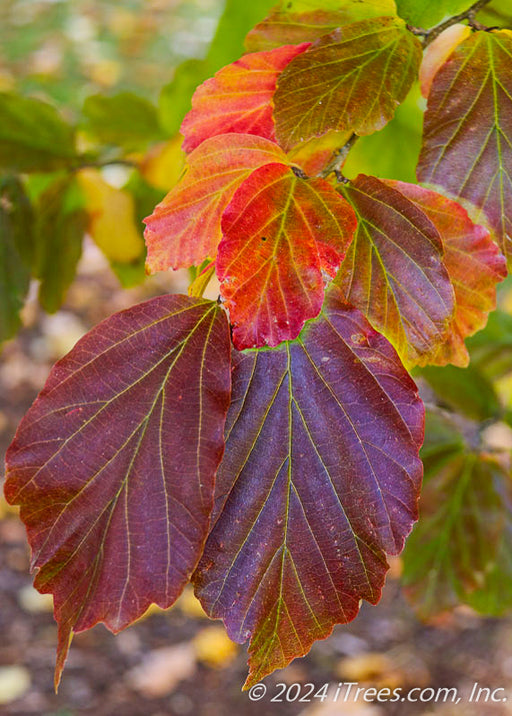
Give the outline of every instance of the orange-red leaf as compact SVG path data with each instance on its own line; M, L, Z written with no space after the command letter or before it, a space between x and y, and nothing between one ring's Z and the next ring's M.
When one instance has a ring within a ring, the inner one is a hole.
M264 137L270 140L275 140L274 122L272 115L272 98L276 87L277 77L290 61L309 47L311 43L304 43L296 46L288 45L269 51L249 54L223 68L199 87L193 95L191 111L187 114L181 126L181 132L184 136L183 148L188 152L194 149L209 137L232 132L250 134Z
M443 263L443 244L439 233L434 224L424 212L401 192L375 177L359 175L343 192L355 208L359 221L355 238L336 278L336 283L341 286L347 300L361 310L377 330L381 331L393 344L406 363L424 365L437 350L437 346L446 340L454 310L454 294L448 273Z
M435 75L429 95L425 117L423 145L418 166L418 178L423 182L442 187L452 195L466 200L478 208L472 217L478 223L487 220L510 264L512 253L512 31L506 30L497 32L477 32L459 44L448 60Z
M421 45L399 18L381 17L354 23L337 29L318 40L306 51L291 61L279 77L275 97L275 111L276 133L279 143L288 150L295 145L331 130L354 132L359 135L369 134L382 128L393 116L397 106L404 100L418 71L421 57Z
M324 293L323 269L331 278L335 275L353 235L356 221L352 207L323 179L305 180L296 176L289 167L274 162L255 171L241 184L222 218L223 237L217 259L217 274L221 283L221 293L229 309L235 346L240 349L266 345L275 346L284 340L295 339L307 319L315 317L321 309Z
M445 251L444 264L448 272L454 288L456 303L456 309L451 328L446 341L440 345L435 355L430 358L429 363L443 365L450 363L464 367L469 363L469 356L463 340L483 328L487 322L488 315L496 306L496 283L503 280L506 275L506 263L497 246L491 239L488 230L472 222L464 208L459 204L437 193L416 185L400 182L387 181L389 185L393 186L410 199L426 214L438 230L443 241Z
M162 270L200 265L206 258L214 258L221 238L221 215L241 182L256 168L274 161L286 161L286 157L276 144L260 137L241 134L219 135L203 142L188 158L186 173L181 181L156 207L152 215L145 219L146 226L145 237L148 250L147 267L150 274Z

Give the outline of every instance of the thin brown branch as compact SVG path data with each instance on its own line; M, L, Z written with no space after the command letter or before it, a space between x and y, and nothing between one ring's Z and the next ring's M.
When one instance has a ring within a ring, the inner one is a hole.
M341 147L334 152L333 157L329 163L318 175L320 178L325 178L333 172L338 180L338 181L343 182L345 181L341 169L347 157L350 150L358 139L358 135L352 134L348 141Z
M438 37L443 31L455 24L467 20L470 26L478 30L487 30L489 29L475 20L475 16L482 8L488 4L492 0L478 0L469 8L463 12L451 17L438 25L428 30L407 25L407 27L411 33L423 37L423 44L425 47Z

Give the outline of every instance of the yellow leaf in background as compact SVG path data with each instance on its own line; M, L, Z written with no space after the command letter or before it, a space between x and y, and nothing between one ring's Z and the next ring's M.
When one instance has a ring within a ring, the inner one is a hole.
M86 204L85 208L89 215L90 221L89 231L94 241L110 261L128 263L137 259L144 251L143 239L137 227L135 215L135 206L133 198L129 193L113 187L104 180L99 171L91 169L84 169L79 172L77 176L80 185L84 193Z
M230 640L222 626L211 626L203 629L194 637L193 644L195 651L198 660L212 667L222 668L232 661L236 657L238 649L237 645Z
M185 159L185 154L181 148L183 138L182 134L178 134L167 142L159 144L151 148L141 164L140 169L141 173L148 183L156 188L168 191L176 185L181 176L184 167Z
M208 618L199 601L195 596L192 588L188 585L181 594L177 603L184 615L193 618Z

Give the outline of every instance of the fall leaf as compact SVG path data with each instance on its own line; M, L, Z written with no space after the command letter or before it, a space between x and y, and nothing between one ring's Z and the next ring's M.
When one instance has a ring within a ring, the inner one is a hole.
M82 338L71 352L54 367L40 395L21 423L7 455L6 497L11 504L20 504L32 551L32 568L38 568L35 585L41 593L53 593L59 634L56 680L58 684L72 633L84 630L101 621L116 633L140 617L152 602L167 608L177 599L199 560L207 534L213 499L214 476L224 449L223 430L230 396L230 341L225 313L215 303L179 296L161 296L111 316Z
M275 141L275 135L271 101L275 90L278 75L294 57L303 52L309 47L309 43L304 43L297 46L286 45L267 52L252 53L223 68L198 88L192 98L192 109L186 116L181 126L181 132L185 138L183 145L184 150L189 152L201 144L204 140L217 135L235 132L256 135Z
M418 180L444 189L456 198L465 199L478 209L471 216L477 222L487 221L509 262L512 249L512 113L512 32L508 30L475 33L459 44L433 80L425 116L423 145L418 166Z
M307 319L317 316L322 306L324 291L323 269L331 278L335 275L353 235L356 218L351 207L326 181L316 178L307 181L297 176L289 167L276 163L267 165L253 172L237 190L222 219L223 238L220 244L217 262L217 275L221 283L221 294L230 313L234 344L239 350L264 345L274 346L297 336Z
M268 163L287 160L285 155L276 144L260 137L242 134L227 134L217 136L205 141L188 157L186 173L178 185L172 189L149 217L145 219L146 226L145 237L148 250L147 267L150 273L168 269L199 265L207 258L214 258L217 252L217 246L221 238L221 217L237 188L254 169Z
M286 44L294 44L313 41L331 32L337 28L361 20L387 15L396 16L396 9L394 0L339 0L329 3L323 0L319 2L287 2L275 9L261 22L256 25L248 34L245 41L246 49L251 52L270 49Z
M423 438L423 407L414 385L388 341L373 330L357 310L344 304L338 288L329 289L322 315L308 324L300 338L272 350L234 354L233 395L227 422L226 453L218 473L212 529L194 579L197 594L210 617L222 617L232 640L242 643L250 637L250 671L246 687L307 652L314 640L327 637L335 623L346 623L356 616L361 598L373 604L378 603L387 568L385 553L399 553L416 517L422 467L417 454Z
M429 362L441 365L449 363L464 367L469 364L469 355L463 341L486 325L489 312L496 308L496 283L506 278L506 262L484 227L473 224L464 208L455 202L437 193L412 184L388 181L389 186L393 186L410 199L427 215L439 232L443 242L445 252L444 263L450 277L455 293L456 309L452 321L452 326L445 341L439 345L437 352L429 358Z
M393 344L406 364L426 364L447 339L455 307L455 297L448 273L443 263L443 246L440 234L427 214L396 188L374 177L360 175L344 188L344 194L355 208L359 221L357 232L335 281L341 287L346 299L361 310L376 329L382 332Z
M354 132L359 135L369 134L382 128L393 116L397 106L404 100L417 74L421 57L421 45L399 18L383 17L357 22L337 29L318 40L306 51L292 60L279 77L274 99L276 132L279 143L287 150L315 136L320 136L329 130Z

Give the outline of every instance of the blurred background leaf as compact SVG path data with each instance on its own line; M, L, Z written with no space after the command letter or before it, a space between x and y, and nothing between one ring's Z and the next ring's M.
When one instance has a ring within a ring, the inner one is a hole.
M47 171L70 165L76 154L73 128L64 122L55 108L45 102L32 98L23 97L13 93L0 93L0 169L14 172Z
M29 286L30 274L29 270L33 249L33 214L30 202L20 181L15 177L6 177L0 180L0 341L10 338L15 334L21 325L20 312Z
M83 127L94 138L104 143L122 147L129 151L146 148L149 144L162 138L162 131L160 127L156 108L151 102L131 92L123 92L113 96L93 95L86 99L83 108L84 121Z
M469 604L487 614L504 613L512 607L512 590L505 593L504 587L512 582L512 482L509 459L501 460L470 442L449 418L430 412L427 416L426 440L422 453L425 471L420 506L420 519L408 540L403 555L403 581L413 607L421 617L428 618L462 603Z
M36 203L36 251L35 276L40 280L39 291L39 303L49 314L57 311L64 299L66 292L74 278L82 250L82 242L88 221L83 194L74 176L66 176L58 178L42 191Z
M472 6L476 0L397 0L397 7L399 15L412 25L424 28L429 28L440 23L445 19L463 12Z

